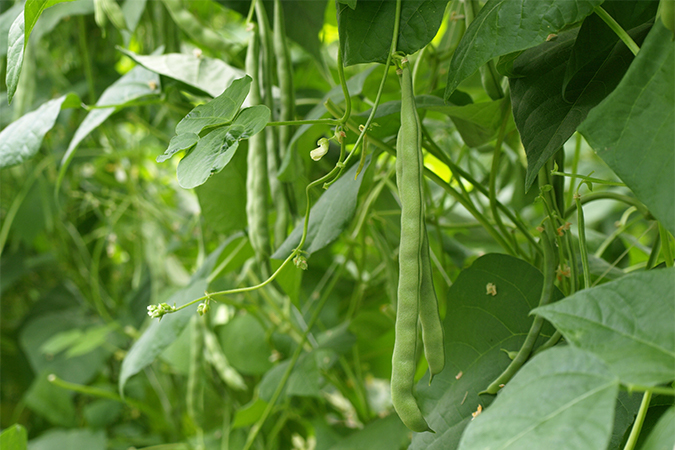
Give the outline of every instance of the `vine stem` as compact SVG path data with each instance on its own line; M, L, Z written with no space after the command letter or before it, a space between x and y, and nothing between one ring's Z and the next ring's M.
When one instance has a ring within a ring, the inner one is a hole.
M250 430L243 450L249 450L251 447L264 423L274 407L291 374L291 373L303 350L303 347L311 330L315 324L327 300L330 296L328 291L322 297L316 307L309 321L300 341L295 349L286 369L272 397L266 407L262 415Z
M594 11L614 32L620 38L633 54L633 55L637 55L640 49L638 45L635 42L614 18L609 15L605 9L598 5L594 10Z
M443 189L449 194L469 212L485 229L497 242L502 247L508 252L510 250L510 246L496 229L480 211L476 207L470 199L468 199L456 190L448 183L432 171L425 167L424 170L424 175ZM396 150L391 146L374 137L368 138L372 144L381 149L386 151L392 155L396 156ZM328 100L325 105L329 112L336 116L341 116L341 111L332 101ZM347 126L351 129L358 129L357 125L352 121L348 121Z
M639 409L631 430L630 434L626 443L623 450L632 450L634 449L640 434L649 405L652 395L652 391L646 391L643 396Z
M619 193L607 191L597 192L582 195L579 199L581 205L597 200L610 199L620 201L630 206L634 206L642 215L649 219L653 219L645 205L635 198ZM564 212L563 217L566 218L570 216L577 208L576 204L575 206L571 206Z
M528 359L536 342L544 322L543 317L536 315L527 336L516 356L505 370L483 391L478 394L496 394L501 388L505 384L511 379ZM553 233L554 224L548 220L545 225L547 229L542 232L541 240L544 256L544 268L543 266L544 279L540 299L539 306L543 306L549 303L552 297L554 287L556 259L553 244L549 235Z
M447 166L455 177L459 176L465 179L475 187L480 193L489 198L489 191L467 172L453 162L432 139L427 129L422 124L422 131L425 138L425 148L433 155ZM515 225L540 254L541 250L536 241L525 225L505 206L497 200L494 200L497 206Z
M586 244L585 223L584 213L579 195L577 193L574 197L577 210L577 222L579 242L579 247L584 279L584 289L587 289L591 287L590 273L590 269Z
M73 383L63 380L54 374L49 374L47 379L50 383L61 388L87 395L89 396L108 399L127 405L140 411L152 418L161 422L165 422L161 415L157 414L155 410L147 406L143 403L128 397L124 399L116 393L106 390L90 386Z
M396 0L396 10L394 22L394 27L391 46L388 53L384 71L371 112L352 149L342 164L336 176L329 182L324 185L324 189L327 188L339 178L344 168L362 143L365 135L371 124L380 103L381 98L394 52L396 52L399 30L402 0Z
M306 209L302 236L299 244L284 261L275 272L270 275L266 280L256 285L232 289L210 293L198 298L178 307L171 309L171 313L176 312L202 301L210 299L214 296L229 295L253 291L261 288L271 283L293 258L301 254L307 235L310 209L311 205L309 194L310 189L324 182L334 176L338 169L337 165L329 173L307 185L306 190L306 197L307 205Z
M503 142L505 137L507 123L508 123L509 114L506 113L510 106L510 97L508 97L504 103L502 111L504 115L495 146L489 178L489 199L490 207L495 223L504 236L508 238L509 234L501 219L501 215L499 213L497 203L496 181L499 168ZM511 248L509 244L509 253L515 256L516 254L515 249Z

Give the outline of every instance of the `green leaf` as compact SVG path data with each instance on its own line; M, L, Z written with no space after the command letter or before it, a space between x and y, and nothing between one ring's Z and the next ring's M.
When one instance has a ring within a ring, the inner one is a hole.
M27 446L27 433L25 428L19 424L14 424L3 430L0 434L0 448L14 450L26 450Z
M248 404L243 406L236 411L235 417L232 426L233 429L247 426L254 424L262 415L267 407L268 403L258 397L257 399Z
M589 114L587 119L580 125L579 130L597 153L671 233L675 233L675 155L672 150L675 139L675 87L672 81L675 77L675 45L669 31L658 21L650 32L636 58L617 88Z
M247 223L246 210L246 166L247 160L245 152L237 151L227 166L210 178L209 182L195 188L205 226L209 227L220 234L226 236L235 231L245 229Z
M644 444L640 448L640 450L669 450L675 447L675 433L672 431L675 430L675 407L671 407L662 415L657 424L648 436Z
M198 135L203 130L208 127L214 127L231 122L239 110L249 92L250 86L252 79L248 76L233 80L231 85L220 95L207 103L197 106L186 115L177 125L175 130L177 135L188 133L194 133Z
M541 168L553 155L573 134L578 126L586 117L593 107L599 104L619 83L633 58L632 54L624 44L617 39L615 43L595 57L594 64L586 66L583 72L576 74L572 85L568 85L567 99L564 98L565 74L576 47L577 32L587 34L583 25L581 30L573 30L562 33L555 39L523 52L514 62L513 69L520 77L510 79L514 118L520 132L528 163L525 188L529 189ZM651 24L645 24L633 30L631 34L638 42L642 42Z
M20 164L34 156L38 151L46 133L51 130L61 109L71 107L75 103L79 103L79 98L74 94L68 94L44 103L36 110L26 114L17 120L13 122L0 132L0 168Z
M290 375L286 384L283 389L282 393L277 400L277 403L282 401L286 396L317 397L321 397L320 386L322 378L317 361L317 357L323 353L319 349L309 353L305 353L299 358ZM266 372L258 386L260 398L266 402L270 401L288 367L290 360L285 360Z
M263 130L270 118L270 111L265 105L257 105L242 110L232 124L215 130L200 139L196 146L180 161L177 170L177 177L180 185L184 188L188 189L196 187L206 182L211 175L220 171L229 163L238 148L240 140L247 139Z
M575 101L589 87L589 79L593 79L603 65L607 66L607 60L613 49L620 40L616 33L596 14L592 14L585 19L580 28L569 59L566 65L563 86L564 97L569 102ZM652 23L658 7L658 0L639 1L607 0L603 2L602 7L623 29L628 31L647 23ZM623 65L627 68L633 58L631 53ZM611 91L608 87L604 87L606 92ZM645 33L641 38L640 43L644 39ZM625 68L621 73L625 73Z
M199 140L199 136L194 133L186 133L177 135L171 138L169 145L167 149L163 154L158 156L155 160L159 163L163 162L171 158L175 154L179 152L191 149Z
M245 76L244 72L227 64L219 59L202 56L198 57L194 55L172 53L164 55L139 55L131 51L118 47L118 50L125 54L148 70L184 83L210 95L215 97L223 93L233 80Z
M572 0L568 1L544 0L489 0L469 26L453 55L448 73L445 95L446 100L462 81L474 73L483 65L494 58L544 43L549 35L557 33L567 25L577 22L592 13L594 8L601 4L604 0Z
M484 409L493 400L491 396L477 396L512 362L503 350L516 351L521 347L534 319L529 314L530 310L538 305L543 283L543 275L539 270L522 260L504 254L488 254L479 258L468 268L461 272L448 292L447 309L448 313L444 321L446 364L445 369L435 377L432 385L428 386L428 376L424 377L417 386L418 398L423 412L435 434L423 433L414 435L412 450L441 450L456 447L464 430L480 403ZM553 328L545 324L538 345L553 333ZM488 295L486 287L489 282L496 286L497 296ZM563 297L557 288L554 292L554 300Z
M585 19L580 29L562 33L552 41L526 51L514 61L513 70L519 78L510 79L514 115L527 154L528 164L525 188L529 189L540 169L546 162L571 136L593 107L599 104L619 83L633 59L633 55L610 28L594 13ZM629 33L639 44L643 41L653 21L656 4L652 2L642 2L636 7L635 2L611 1L604 4L610 13Z
M265 329L251 314L239 314L218 330L219 339L224 353L230 363L237 371L247 375L261 375L268 371L272 366L269 359L271 355L271 349L267 341Z
M42 434L29 442L30 450L76 449L99 450L106 450L107 446L107 438L104 430L95 431L88 429L75 429L71 430L53 429Z
M361 63L377 62L384 63L390 51L393 32L396 7L396 2L388 0L371 0L359 2L354 9L350 5L342 4L337 4L338 23L339 38L345 66ZM442 22L447 0L406 0L402 1L397 50L407 54L412 54L424 47L434 38Z
M8 35L10 28L19 14L23 11L23 7L20 3L16 3L10 8L3 12L0 16L0 56L4 56L7 55L8 47Z
M675 330L672 319L675 315L675 305L672 299L675 291L675 269L670 268L632 274L603 285L581 291L558 303L539 308L532 311L552 322L570 344L594 353L607 364L624 384L655 385L675 380Z
M404 448L407 444L410 432L400 420L396 414L392 414L387 417L375 420L368 424L362 429L357 431L348 437L331 446L329 450L350 450L357 449L380 450L387 450Z
M355 211L359 189L363 180L364 175L370 163L370 155L364 168L355 181L357 165L354 165L347 171L332 185L322 195L310 211L308 229L303 251L309 255L325 247L337 239L344 229L348 226ZM300 222L289 236L274 253L270 258L279 259L286 259L299 244L303 233L304 224Z
M599 359L592 354L569 346L547 350L528 362L500 392L494 403L471 422L462 437L458 450L502 449L507 450L534 449L578 450L594 450L607 448L612 428L614 407L619 385L618 380Z
M24 44L25 40L24 25L24 12L21 12L16 18L9 29L8 38L7 60L6 83L7 87L8 103L11 103L17 88L22 67L24 54Z
M119 387L120 395L124 396L124 387L128 379L140 371L155 360L158 356L178 338L196 312L198 305L195 304L178 312L165 315L161 320L153 319L151 325L146 329L141 337L134 343L122 362L119 378ZM208 286L206 279L209 273L213 268L223 250L230 241L226 241L213 252L207 258L199 269L192 277L188 286L177 292L165 302L169 304L179 306L202 296Z
M43 11L48 8L59 3L67 2L73 0L26 0L23 13L19 14L10 28L8 37L9 47L7 53L7 69L6 80L8 96L8 101L10 104L17 88L22 66L25 47L32 30Z
M129 103L139 98L160 93L160 79L155 73L141 67L135 67L108 87L97 101L96 106L100 107L111 105L110 107L91 110L75 132L61 161L57 185L61 184L70 163L74 157L77 146L95 129L114 113Z

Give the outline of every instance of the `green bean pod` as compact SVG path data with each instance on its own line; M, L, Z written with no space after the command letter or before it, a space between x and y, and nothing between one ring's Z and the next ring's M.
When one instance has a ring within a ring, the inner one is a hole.
M395 341L392 362L391 394L394 407L404 424L410 429L417 432L431 431L419 408L413 393L416 364L416 351L418 332L419 304L423 275L422 249L424 245L424 221L423 198L420 188L422 180L421 133L418 123L412 87L411 70L408 61L404 60L402 64L401 83L402 98L401 107L401 125L397 140L396 172L401 204L401 235L399 251L399 277L397 311L395 330Z
M294 119L294 109L295 103L292 72L292 64L286 38L283 9L280 0L275 0L274 5L274 27L273 32L274 50L277 66L277 73L280 96L280 106L279 121L290 121ZM286 152L289 151L287 147L290 141L293 131L292 126L279 126L280 158L282 161Z
M265 131L267 139L267 158L269 183L276 215L274 227L274 245L277 249L287 236L288 228L291 221L289 202L284 184L279 181L277 176L280 165L280 147L284 147L280 142L279 130L275 127L267 127ZM272 112L272 120L278 120L273 95L274 46L274 38L270 29L268 17L262 1L257 1L255 7L257 17L260 29L262 57L262 64L260 72L260 78L264 95L264 104L268 106Z
M249 229L249 238L262 272L266 276L268 260L271 251L268 226L268 212L267 203L269 190L267 168L267 153L265 137L264 133L257 133L248 140L247 175L247 197L246 210ZM257 30L253 29L246 57L246 71L252 78L249 96L251 105L261 104L260 88L258 80L259 74L259 39Z
M434 376L442 371L445 365L444 335L442 323L439 312L437 298L433 283L432 270L428 238L426 227L424 227L424 242L422 248L422 259L423 269L419 311L425 355L428 363L430 374L429 383L430 385Z

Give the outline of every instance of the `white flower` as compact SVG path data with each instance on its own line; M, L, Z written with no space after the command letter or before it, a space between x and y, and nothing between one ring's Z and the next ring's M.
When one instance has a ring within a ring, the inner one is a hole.
M310 152L310 156L314 161L318 161L328 152L329 146L329 142L327 138L321 138L316 144L320 146Z

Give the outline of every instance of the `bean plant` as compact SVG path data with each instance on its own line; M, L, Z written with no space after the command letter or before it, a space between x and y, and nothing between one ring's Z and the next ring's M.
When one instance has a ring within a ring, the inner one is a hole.
M3 60L0 113L0 234L2 313L1 449L456 449L657 450L675 448L675 2L671 0L212 0L196 2L184 0L5 0L0 3L0 49Z

